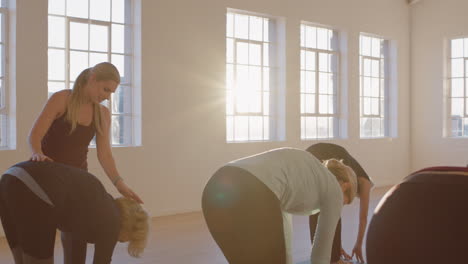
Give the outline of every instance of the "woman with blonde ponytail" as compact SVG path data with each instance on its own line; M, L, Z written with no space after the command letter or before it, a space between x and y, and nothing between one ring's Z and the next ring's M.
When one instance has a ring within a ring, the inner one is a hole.
M96 139L96 147L98 159L108 178L122 195L142 204L140 197L124 182L117 169L112 153L110 139L111 117L109 109L101 104L104 100L108 100L115 91L120 83L120 75L116 67L112 63L104 62L82 71L76 79L72 90L67 89L56 92L49 99L36 120L30 132L28 139L32 154L30 160L39 162L52 161L87 170L87 160L88 146L95 135ZM79 241L65 233L62 233L62 243L73 243L73 253L65 252L65 263L85 263L86 249L86 243Z
M340 216L343 204L348 204L353 201L356 187L352 177L353 171L339 160L329 160L324 165L311 154L303 150L291 148L279 148L252 156L233 161L220 168L209 180L203 192L202 201L202 206L205 219L210 232L230 264L258 263L281 264L292 264L291 234L292 230L291 214L309 215L321 212L320 220L317 229L318 236L313 244L311 255L311 263L318 264L330 264L330 256L335 229Z

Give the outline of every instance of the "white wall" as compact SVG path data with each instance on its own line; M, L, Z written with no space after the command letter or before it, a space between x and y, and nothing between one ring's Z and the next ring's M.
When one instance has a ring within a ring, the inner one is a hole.
M411 7L411 37L411 58L412 62L411 71L411 99L411 145L412 170L414 170L429 166L444 165L465 166L468 162L468 139L443 138L443 132L444 106L443 101L445 72L444 74L445 55L444 46L448 39L458 37L468 37L468 17L465 12L468 8L468 2L464 0L423 0Z
M346 32L348 37L349 131L347 139L332 141L344 145L359 160L378 185L392 184L407 175L410 166L409 151L410 135L409 118L410 114L409 99L409 9L405 0L355 0L351 1L331 0L255 0L200 0L196 1L168 0L142 0L142 78L143 146L135 148L114 148L113 152L122 176L142 197L153 216L200 210L200 199L204 185L216 169L226 162L247 155L282 146L305 148L316 141L300 141L299 118L299 28L301 20L329 25ZM225 143L224 100L225 33L225 16L227 7L284 17L286 22L286 105L286 141L242 144L229 144ZM4 170L14 163L30 158L26 140L30 127L46 100L47 94L47 0L17 0L17 31L16 49L18 150L0 151L0 169ZM359 124L358 41L359 32L373 33L395 41L398 51L397 63L398 85L398 138L391 139L359 140ZM115 193L96 161L94 150L89 153L90 171L98 175L109 189Z

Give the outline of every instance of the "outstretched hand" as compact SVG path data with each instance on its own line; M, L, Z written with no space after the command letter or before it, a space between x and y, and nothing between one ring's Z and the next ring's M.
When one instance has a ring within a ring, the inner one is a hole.
M362 245L360 244L356 244L353 249L352 253L352 257L356 256L356 258L360 263L364 263L364 259L362 253Z
M121 181L117 182L116 187L120 194L121 194L125 197L133 200L141 204L143 204L143 202L139 196L128 186L126 184L124 181L120 180Z
M49 157L41 153L33 153L31 156L30 160L33 161L41 162L42 161L47 161L54 162L52 161L54 160Z
M340 254L343 259L344 257L344 260L350 260L353 258L348 254L347 253L342 247L340 253Z

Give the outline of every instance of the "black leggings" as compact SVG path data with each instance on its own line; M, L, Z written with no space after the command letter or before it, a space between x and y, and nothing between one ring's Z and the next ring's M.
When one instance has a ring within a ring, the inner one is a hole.
M468 176L454 175L432 175L428 176L422 175L417 182L411 180L400 184L391 189L381 201L370 223L367 236L366 249L368 264L445 263L467 263L468 244L466 240L468 236ZM427 181L431 177L440 178L439 182Z
M245 170L235 167L226 166L219 169L209 181L204 190L202 200L203 213L210 232L230 264L286 264L286 249L283 228L283 219L279 201L273 192L257 178Z
M56 231L57 225L54 209L48 204L39 198L26 186L18 179L14 176L8 175L3 175L0 181L0 215L3 228L10 248L13 249L20 249L26 254L37 259L47 259L53 257Z

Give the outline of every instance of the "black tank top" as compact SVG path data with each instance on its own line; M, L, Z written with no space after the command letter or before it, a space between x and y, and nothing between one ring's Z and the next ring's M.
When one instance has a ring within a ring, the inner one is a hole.
M93 122L88 126L77 124L75 130L70 135L71 125L66 119L66 113L54 120L41 142L42 150L44 154L52 159L56 162L87 170L87 156L89 144L95 134L95 128Z

